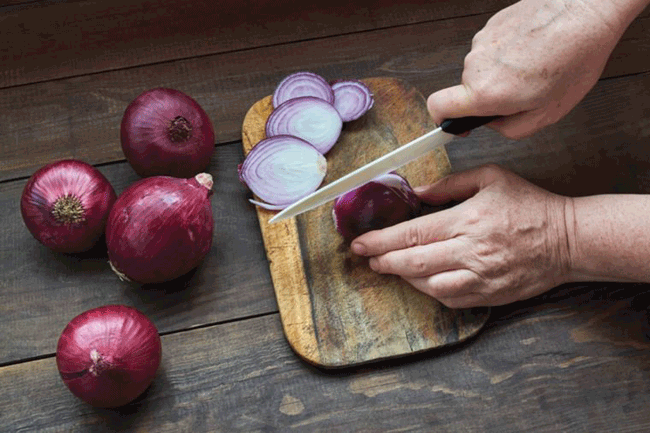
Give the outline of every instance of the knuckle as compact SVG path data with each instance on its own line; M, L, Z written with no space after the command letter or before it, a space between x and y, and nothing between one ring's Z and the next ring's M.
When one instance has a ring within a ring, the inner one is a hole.
M477 47L481 42L483 38L484 31L482 30L477 31L472 38L471 43L471 48L473 49Z
M408 226L404 231L404 235L403 243L408 247L413 247L421 244L423 237L422 233L420 229L419 225L412 224Z
M408 268L414 273L420 275L426 274L428 270L428 265L422 256L418 255L418 256L410 258L407 263Z
M479 101L481 106L491 106L501 99L502 97L495 85L492 85L488 79L482 79L472 84L472 93L475 101Z
M482 179L484 184L489 184L497 180L502 179L506 177L506 172L504 168L499 165L495 163L489 163L484 165L479 168L480 176Z
M483 214L482 209L475 206L466 208L463 212L464 222L467 226L473 226L479 224L483 219Z

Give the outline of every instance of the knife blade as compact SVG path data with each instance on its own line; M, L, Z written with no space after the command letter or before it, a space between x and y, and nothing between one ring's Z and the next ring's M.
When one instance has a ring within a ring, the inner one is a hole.
M434 149L447 143L458 135L469 131L490 122L500 116L472 116L443 121L439 127L357 169L292 204L270 219L268 223L275 223L293 217L322 205L382 175L397 169Z

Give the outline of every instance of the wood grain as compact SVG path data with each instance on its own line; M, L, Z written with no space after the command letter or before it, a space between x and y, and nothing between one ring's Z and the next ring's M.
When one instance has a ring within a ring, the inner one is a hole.
M408 354L463 341L478 332L489 316L489 309L454 311L416 290L396 276L381 275L371 271L366 262L351 254L334 228L330 203L299 216L276 224L268 224L271 212L258 208L258 215L270 266L273 283L287 339L296 352L305 359L319 366L334 367L348 366ZM387 77L363 79L374 95L376 105L360 119L347 124L333 149L327 155L328 169L324 185L433 129L435 125L428 114L423 96L411 85L404 81ZM451 168L444 148L438 148L397 171L414 185L436 180L449 173ZM242 127L244 152L248 153L264 136L264 125L272 110L269 95L252 106L246 116Z
M144 90L158 86L174 87L191 95L205 108L215 127L217 144L240 140L242 119L252 104L269 93L286 74L298 70L308 69L327 77L350 78L369 76L390 75L409 80L424 95L441 88L457 84L460 79L463 58L469 49L472 36L489 19L489 13L434 22L259 48L142 67L109 72L0 90L0 181L30 174L43 164L63 157L76 157L94 164L123 160L118 131L123 111L131 100ZM650 58L640 55L650 40L650 33L644 31L648 21L638 20L629 29L635 36L622 41L615 51L605 72L605 77L612 77L608 71L613 69L622 74L632 74L650 70ZM535 149L535 137L529 146Z
M279 316L273 315L162 336L163 356L161 369L151 388L137 401L118 410L95 410L76 399L61 382L52 358L0 368L0 387L4 392L0 404L0 417L4 431L89 432L138 431L173 432L295 431L302 432L380 432L396 431L477 432L496 433L529 431L539 433L576 432L647 432L650 424L650 346L646 308L650 300L646 285L600 284L566 286L527 302L495 309L486 329L468 344L356 369L328 372L312 368L294 355L283 336Z
M110 269L104 242L87 254L71 255L53 253L36 241L24 226L19 207L19 199L26 180L0 184L0 302L0 364L53 353L60 333L70 319L88 309L111 303L131 304L149 315L161 332L177 331L197 326L277 311L275 300L254 208L246 200L247 190L238 180L236 166L243 158L241 145L218 147L208 169L214 178L212 206L215 223L212 249L197 270L174 281L157 285L139 286L121 282ZM100 167L118 193L139 178L126 162Z
M0 48L0 88L170 61L181 59L312 39L447 18L462 15L494 12L510 4L511 0L487 0L479 2L470 0L410 1L407 6L387 0L355 2L352 7L348 2L319 0L299 3L288 0L247 0L215 2L207 0L196 0L189 3L182 0L113 0L109 2L77 1L33 2L0 9L0 16L3 26Z

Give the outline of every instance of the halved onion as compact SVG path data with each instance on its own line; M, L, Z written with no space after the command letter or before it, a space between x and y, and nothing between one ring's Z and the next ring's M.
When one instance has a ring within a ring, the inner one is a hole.
M286 77L279 83L274 92L272 99L273 108L279 107L282 103L295 98L306 96L310 96L325 100L330 103L334 103L334 94L332 89L328 82L323 78L315 73L303 71L291 74Z
M266 203L254 200L250 201L264 208L275 210L281 209L316 190L322 182L326 174L327 164L325 157L311 144L297 137L286 135L278 135L263 140L253 147L242 164L238 165L239 178L255 194Z
M291 135L303 139L315 147L321 154L325 154L334 146L340 135L343 122L338 112L333 105L321 99L308 96L288 100L273 111L266 122L266 137L272 137L278 135Z
M336 229L348 243L358 236L369 231L381 229L407 220L416 216L420 209L420 200L414 192L406 179L396 173L392 172L380 176L361 186L338 197L334 202L332 214Z
M370 109L374 103L374 98L369 88L362 82L354 80L344 80L334 82L331 86L335 96L334 101L334 105L344 122L352 121L358 119Z

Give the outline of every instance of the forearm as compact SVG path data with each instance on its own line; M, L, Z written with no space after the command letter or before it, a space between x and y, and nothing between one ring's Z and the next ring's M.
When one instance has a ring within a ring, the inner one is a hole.
M605 20L609 22L621 35L634 19L650 4L650 0L581 0L584 2L590 4L593 10L600 12Z
M570 260L568 281L595 281L650 282L650 196L640 195L601 195L596 196L568 199L566 209L567 242Z

